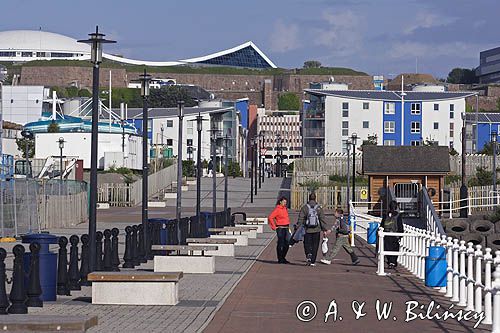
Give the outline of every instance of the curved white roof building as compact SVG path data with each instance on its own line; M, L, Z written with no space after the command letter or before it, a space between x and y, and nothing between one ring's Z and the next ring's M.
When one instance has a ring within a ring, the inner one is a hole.
M75 39L55 33L41 31L21 30L0 32L0 61L6 61L23 62L35 60L49 60L53 59L76 60L86 60L90 58L90 45L79 43ZM208 55L194 58L171 61L149 61L129 59L104 53L102 57L118 62L135 65L156 66L197 65L241 67L262 69L269 68L276 68L276 65L252 42L250 41L235 47Z

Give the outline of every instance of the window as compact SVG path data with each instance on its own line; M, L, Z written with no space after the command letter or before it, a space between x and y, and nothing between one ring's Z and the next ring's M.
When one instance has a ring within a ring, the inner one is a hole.
M348 117L349 115L349 103L345 102L343 102L342 105L342 117Z
M385 121L384 124L384 133L395 133L395 122L393 121Z
M193 144L193 139L187 139L187 146L192 146Z
M386 103L385 106L385 114L395 114L395 103L391 103L393 102L389 103Z
M434 109L435 111L439 111L439 104L435 103L434 105Z
M450 119L454 119L454 112L450 111Z
M173 120L167 120L167 127L173 127Z
M415 134L420 133L420 122L411 122L411 133Z
M454 123L450 123L450 131L449 135L451 139L452 138L454 137Z
M32 57L33 55L33 53L31 52L22 52L22 57Z
M166 142L167 146L172 146L173 144L173 139L167 139Z
M419 146L421 145L421 141L419 140L412 140L411 142L411 146Z
M187 135L193 135L193 123L195 122L191 121L188 121L187 124Z
M384 140L383 145L386 146L395 146L395 140Z
M411 114L414 115L419 115L421 112L421 104L419 103L411 103Z
M439 129L439 123L438 122L434 122L434 129L437 130Z
M369 102L363 102L363 110L368 110L369 108Z
M453 112L454 110L454 104L450 104L450 112Z
M343 121L342 124L342 136L348 136L348 128L349 124L348 121Z
M363 121L363 128L367 129L368 127L369 129L369 121Z
M4 51L6 52L0 52L0 57L16 57L16 52Z

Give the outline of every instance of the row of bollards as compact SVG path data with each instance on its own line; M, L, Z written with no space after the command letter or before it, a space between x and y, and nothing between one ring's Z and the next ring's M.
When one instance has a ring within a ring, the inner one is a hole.
M42 293L40 282L39 263L39 252L41 247L39 243L34 242L29 245L31 256L28 277L28 285L25 287L24 255L25 251L24 245L17 245L13 248L14 258L14 266L11 280L7 280L5 261L7 254L6 249L0 248L0 314L26 314L28 311L28 307L42 307L43 303L40 297ZM12 283L11 291L7 299L6 283Z
M154 243L158 238L155 234L155 226L151 224L148 224L147 232L148 234L146 247L144 247L144 239L145 233L143 225L137 225L127 226L125 229L126 234L125 251L123 259L124 261L122 268L133 268L141 264L153 259L153 254L151 248L153 244L159 244L159 238L158 243Z
M81 286L87 286L91 285L86 276L90 273L89 260L90 253L89 248L90 239L88 235L84 233L80 238L76 235L72 235L69 241L70 245L70 259L68 264L67 248L68 242L67 237L63 236L59 237L59 242L57 278L57 295L70 295L70 290L81 290ZM118 251L118 240L119 230L116 228L103 230L104 232L100 231L96 232L96 271L120 271L119 267L120 263ZM81 245L80 269L78 269L79 254L78 245L81 240Z

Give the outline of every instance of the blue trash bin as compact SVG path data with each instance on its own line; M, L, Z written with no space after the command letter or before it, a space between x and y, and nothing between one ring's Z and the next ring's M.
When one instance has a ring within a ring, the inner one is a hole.
M204 217L205 218L205 222L207 233L206 237L208 237L210 236L210 232L208 232L208 229L214 227L214 221L213 214L210 212L200 212Z
M425 259L425 285L429 287L443 287L447 285L446 277L447 273L447 269L446 252L445 248L440 246L430 246L429 249L429 255Z
M367 242L370 244L375 244L377 239L377 231L379 227L379 223L375 222L371 222L370 221L369 226L367 233Z
M22 236L22 243L29 244L33 242L38 242L41 247L39 254L39 263L40 283L42 291L41 300L44 301L56 301L57 281L57 253L49 252L49 244L57 244L59 237L46 233L41 233L37 234L30 234ZM29 281L29 277L28 273L30 268L31 254L29 251L24 254L24 271L27 273L25 277L25 285L27 286Z

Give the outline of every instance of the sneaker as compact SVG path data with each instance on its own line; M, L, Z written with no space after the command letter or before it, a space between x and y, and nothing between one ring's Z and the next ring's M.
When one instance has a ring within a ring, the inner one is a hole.
M389 263L389 269L395 269L396 265L393 263Z
M331 260L323 259L321 259L320 262L326 265L330 265L331 264Z
M315 263L311 263L310 266L314 266L313 267L317 265Z
M312 259L308 257L306 260L306 265L309 266L312 264L311 260Z

